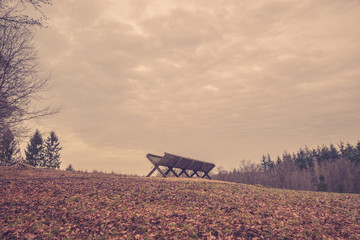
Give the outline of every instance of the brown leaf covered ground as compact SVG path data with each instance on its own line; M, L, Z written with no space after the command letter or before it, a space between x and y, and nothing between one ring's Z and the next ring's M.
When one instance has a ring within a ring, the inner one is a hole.
M140 177L124 177L113 174L87 173L43 170L13 170L3 167L0 171L0 239L41 239L45 238L70 239L197 239L337 239L360 239L360 195L281 190L248 185L202 180L146 178Z

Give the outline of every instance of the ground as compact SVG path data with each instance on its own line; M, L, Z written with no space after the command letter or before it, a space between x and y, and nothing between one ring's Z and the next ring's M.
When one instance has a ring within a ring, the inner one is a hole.
M88 173L70 171L26 169L12 169L8 167L0 167L0 239L40 239L44 238L73 239L199 239L350 239L360 239L360 195L284 190L207 180L128 177L114 174Z

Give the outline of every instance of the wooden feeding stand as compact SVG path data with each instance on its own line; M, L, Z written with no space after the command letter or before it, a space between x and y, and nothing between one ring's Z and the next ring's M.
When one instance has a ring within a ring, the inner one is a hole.
M215 166L215 164L188 158L166 153L162 156L154 155L149 153L146 157L148 158L150 162L155 166L149 173L146 177L150 177L157 169L163 177L167 177L167 176L171 171L176 177L180 177L183 173L189 178L195 175L202 178L208 177L206 178L211 179L211 178L208 174ZM160 168L160 166L167 167L165 174ZM174 171L174 169L180 169L181 171L179 174ZM191 175L186 171L192 171ZM199 171L201 175L203 176L199 175Z

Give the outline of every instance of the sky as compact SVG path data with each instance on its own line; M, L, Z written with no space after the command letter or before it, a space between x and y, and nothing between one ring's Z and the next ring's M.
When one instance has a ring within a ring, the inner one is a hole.
M54 129L62 146L62 169L71 164L77 169L146 175L153 166L146 158L147 153L161 155L166 152L214 163L227 169L237 168L241 160L260 161L262 155L269 153L274 159L285 151L294 152L306 145L311 148L320 145L338 144L341 140L355 145L360 138L360 27L360 0L256 0L101 0L60 0L43 10L49 19L47 28L38 30L36 34L36 45L42 70L51 74L50 88L42 93L47 103L63 107L62 111L53 117L37 123L36 127L45 133Z

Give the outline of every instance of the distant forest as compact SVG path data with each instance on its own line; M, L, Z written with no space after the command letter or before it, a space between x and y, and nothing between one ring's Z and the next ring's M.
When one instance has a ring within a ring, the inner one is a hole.
M258 164L243 160L238 168L228 171L218 168L218 173L211 175L213 179L250 184L257 184L268 187L288 189L346 193L360 193L360 140L356 146L346 143L340 142L337 147L332 144L311 149L305 146L296 152L291 154L285 151L282 156L278 156L274 161L269 154L263 155L260 163Z

